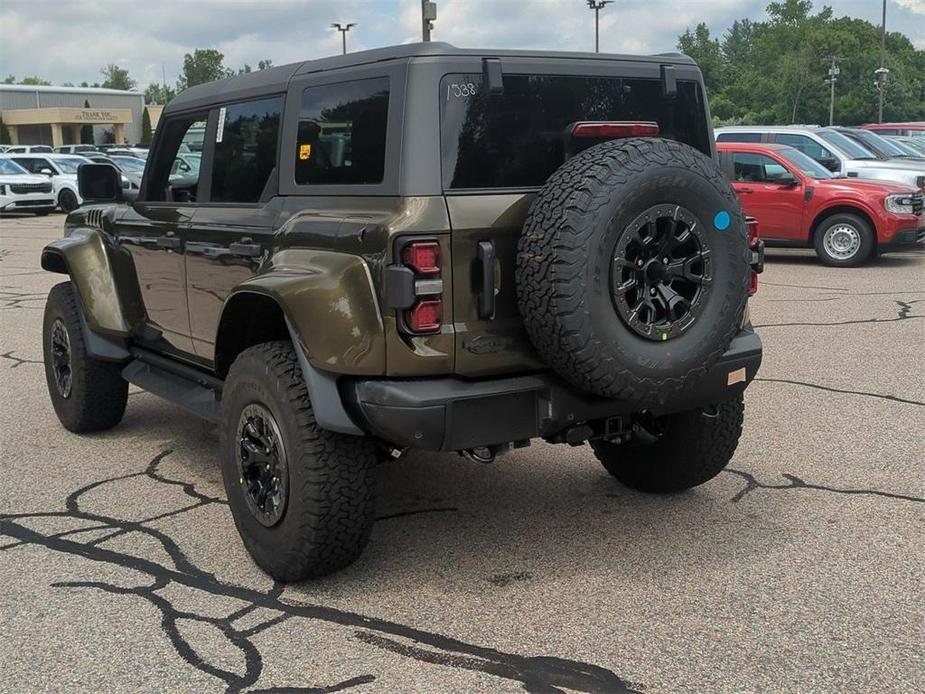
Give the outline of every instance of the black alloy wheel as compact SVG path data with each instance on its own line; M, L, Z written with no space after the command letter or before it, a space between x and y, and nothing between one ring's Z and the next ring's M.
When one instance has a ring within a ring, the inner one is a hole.
M285 513L288 495L289 474L287 457L279 427L274 417L265 406L252 402L242 410L237 429L238 451L237 456L239 479L247 506L256 520L266 527L271 527L279 523Z
M56 319L52 326L50 340L50 350L54 382L58 392L62 398L66 399L71 395L73 367L70 341L66 327L61 319Z
M614 248L611 278L611 292L615 307L623 322L637 334L649 340L664 341L678 336L694 324L711 289L712 281L712 261L697 219L689 210L677 205L655 205L639 215L620 236Z

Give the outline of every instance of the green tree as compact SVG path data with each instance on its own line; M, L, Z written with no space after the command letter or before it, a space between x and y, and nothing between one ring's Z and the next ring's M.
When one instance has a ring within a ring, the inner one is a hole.
M113 62L100 69L100 73L105 77L101 85L104 89L105 88L129 91L134 90L136 86L136 81L131 78L127 70L120 67Z
M148 85L144 92L146 104L156 104L165 105L171 101L176 95L176 91L169 86L156 83L153 83Z
M150 116L147 107L145 107L142 112L141 135L141 143L144 145L150 145L153 136Z
M49 81L35 76L25 76L22 80L18 80L12 74L8 74L3 81L4 84L18 84L23 85L46 86L53 84Z
M3 122L1 117L0 120L0 144L12 144L10 134L6 125Z
M712 94L720 89L724 81L724 64L722 52L719 41L710 37L710 31L705 23L699 23L693 32L688 28L678 39L677 48L695 60L698 64L703 74L705 83L708 93Z
M81 126L80 135L80 140L81 144L94 144L94 139L93 126L89 124ZM90 108L90 104L88 100L85 100L84 108Z
M192 54L185 54L182 71L177 82L177 91L181 91L192 86L225 78L235 73L224 67L223 63L224 55L216 49L196 49Z

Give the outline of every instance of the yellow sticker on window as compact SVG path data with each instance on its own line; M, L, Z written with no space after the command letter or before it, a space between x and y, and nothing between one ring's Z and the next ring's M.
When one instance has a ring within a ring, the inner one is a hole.
M298 156L300 160L307 161L311 157L312 144L300 144L299 149Z

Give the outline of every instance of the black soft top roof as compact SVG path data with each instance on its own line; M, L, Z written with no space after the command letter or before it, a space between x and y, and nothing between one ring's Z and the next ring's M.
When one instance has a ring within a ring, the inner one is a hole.
M351 53L284 65L195 86L183 91L165 107L165 114L209 106L218 102L252 97L263 93L284 92L293 76L379 62L420 57L503 57L558 59L575 59L605 61L627 61L695 65L694 61L683 54L673 53L644 56L598 53L522 50L463 49L441 41L400 45Z

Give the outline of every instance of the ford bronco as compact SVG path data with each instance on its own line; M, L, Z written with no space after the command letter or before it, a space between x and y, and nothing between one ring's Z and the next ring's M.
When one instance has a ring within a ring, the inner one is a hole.
M123 418L129 382L218 424L223 476L232 516L247 549L261 568L284 582L322 575L352 563L371 536L377 461L409 450L456 451L481 463L536 438L575 446L587 443L609 473L633 489L665 493L691 488L719 474L735 450L743 423L743 392L761 364L761 342L749 324L746 302L761 260L733 191L717 165L700 69L681 54L639 57L594 54L464 50L436 42L367 51L273 68L187 89L164 108L136 200L127 200L116 169L106 164L83 164L78 177L85 205L67 216L64 237L42 250L42 268L69 277L49 294L44 320L44 355L50 399L63 426L76 433L112 428ZM195 174L178 176L171 168L182 146L203 152Z

